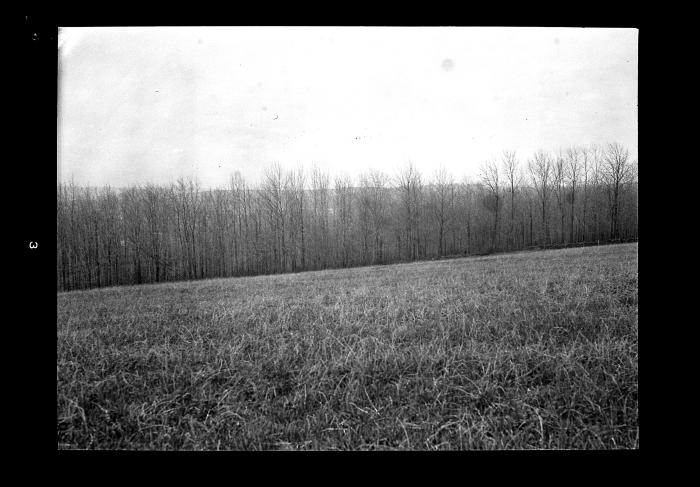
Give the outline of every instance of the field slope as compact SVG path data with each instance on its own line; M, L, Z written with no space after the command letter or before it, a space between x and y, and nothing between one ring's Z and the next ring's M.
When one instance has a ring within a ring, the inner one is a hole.
M57 324L57 448L134 449L439 449L638 448L638 243L294 274L148 285L59 293Z

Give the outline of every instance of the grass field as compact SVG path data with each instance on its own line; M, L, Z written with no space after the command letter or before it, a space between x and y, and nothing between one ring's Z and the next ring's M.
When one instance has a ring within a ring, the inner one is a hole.
M638 243L352 269L102 289L58 294L57 341L57 440L59 449L546 449L639 448L638 405Z

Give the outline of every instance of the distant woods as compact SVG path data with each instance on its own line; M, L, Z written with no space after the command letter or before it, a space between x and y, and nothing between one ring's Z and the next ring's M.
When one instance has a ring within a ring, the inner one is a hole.
M539 151L523 161L512 151L484 163L476 180L457 180L441 168L426 178L409 163L392 175L372 170L356 179L330 176L318 169L287 171L275 164L266 170L260 183L252 187L236 172L225 189L204 190L195 181L182 179L169 186L146 185L118 190L108 187L98 189L59 184L57 194L57 289L61 290L194 279L279 273L397 262L522 249L537 246L632 238L638 237L637 164L620 144L603 146L575 147L555 152Z

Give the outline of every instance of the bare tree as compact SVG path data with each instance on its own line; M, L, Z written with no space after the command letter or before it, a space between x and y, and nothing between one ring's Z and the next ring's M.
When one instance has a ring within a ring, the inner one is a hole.
M632 169L632 165L628 163L629 159L629 150L617 143L612 143L607 146L603 157L605 162L603 172L610 197L610 232L611 238L619 238L619 212L620 194L623 184L627 182L633 174Z
M583 192L582 215L582 220L580 224L581 231L580 231L582 240L587 240L587 212L589 196L589 179L591 163L590 162L590 150L586 147L579 148L581 159L581 165L580 169L582 174L581 175L583 179Z
M285 235L285 222L284 193L287 187L287 179L280 164L276 163L269 167L265 170L260 195L265 205L268 218L268 223L272 232L273 238L272 247L274 267L275 271L279 272L283 272L287 270L288 253Z
M499 215L501 203L500 198L499 175L498 167L495 160L489 160L481 168L481 173L480 177L482 182L488 190L488 194L485 200L485 206L494 213L494 220L491 241L491 245L494 250L498 249L498 237Z
M420 244L418 227L419 223L419 213L418 209L420 196L422 188L421 176L410 161L397 175L396 179L397 185L401 193L404 208L406 257L411 260L418 258L418 251Z
M441 166L435 173L433 179L433 190L431 193L431 207L433 216L438 226L437 239L437 253L441 258L446 252L445 232L448 221L450 215L448 211L449 207L450 192L454 183L453 177Z
M353 190L352 181L349 176L337 176L335 179L335 202L334 207L336 212L335 225L336 230L337 254L339 256L340 264L344 267L352 266L353 256L353 248L351 234L351 228L353 224L352 212L353 202Z
M594 201L593 206L594 229L593 236L595 240L600 240L603 236L601 229L601 185L603 182L603 172L602 151L599 146L591 146L590 152L592 165L593 197Z
M361 262L366 263L369 261L369 254L371 235L371 217L372 195L371 184L370 177L366 174L361 174L359 178L358 207L358 218L362 236L361 255Z
M306 268L306 256L307 252L306 245L305 221L306 219L305 215L306 185L306 177L302 167L294 174L293 186L296 193L295 201L297 206L298 216L298 220L300 228L300 241L301 245L300 254L301 267L304 271Z
M564 227L565 217L565 204L566 192L565 169L565 164L564 157L560 149L554 161L553 170L553 186L560 218L560 242L565 243L565 231Z
M467 254L471 253L473 249L472 237L473 221L475 211L474 206L475 197L472 180L465 176L462 179L458 189L458 213L462 216L461 221L461 226L464 230L459 232L458 246L458 250L462 250Z
M576 188L579 175L579 158L582 151L576 147L568 148L566 153L567 159L567 173L569 184L569 191L567 194L567 199L570 204L570 236L569 241L573 243L575 240L574 234L575 230L574 222L575 214Z
M533 160L529 161L528 168L531 176L532 182L540 201L542 222L542 234L545 243L549 243L550 239L547 215L547 211L549 203L550 194L551 160L548 154L541 149L534 154Z
M313 227L313 231L315 246L315 268L324 268L328 266L330 262L329 243L329 193L330 179L328 175L315 166L312 171L311 181L312 189L313 218L314 222Z
M229 205L233 220L232 224L233 230L231 237L233 241L234 264L233 273L249 273L254 259L253 243L251 240L252 231L250 219L251 210L250 205L252 197L244 179L237 170L231 177L229 182L230 194Z
M510 196L510 207L511 211L510 216L510 248L512 249L516 247L516 243L514 227L515 213L515 200L516 188L520 185L518 166L515 151L504 151L503 156L503 167L506 183L508 185Z

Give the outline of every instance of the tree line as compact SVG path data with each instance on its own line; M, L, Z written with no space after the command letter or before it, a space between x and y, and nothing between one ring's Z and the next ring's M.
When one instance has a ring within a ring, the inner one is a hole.
M252 186L236 171L226 189L203 189L195 179L181 179L165 187L151 184L120 189L79 187L72 183L57 185L57 290L69 290L118 285L315 270L515 250L537 246L632 238L638 237L637 162L630 160L629 151L618 143L603 146L573 147L556 151L540 150L523 162L510 150L482 165L478 178L458 180L442 168L426 178L409 163L392 175L373 170L354 179L347 176L333 177L316 167L309 171L284 169L277 163L266 169L260 182Z

